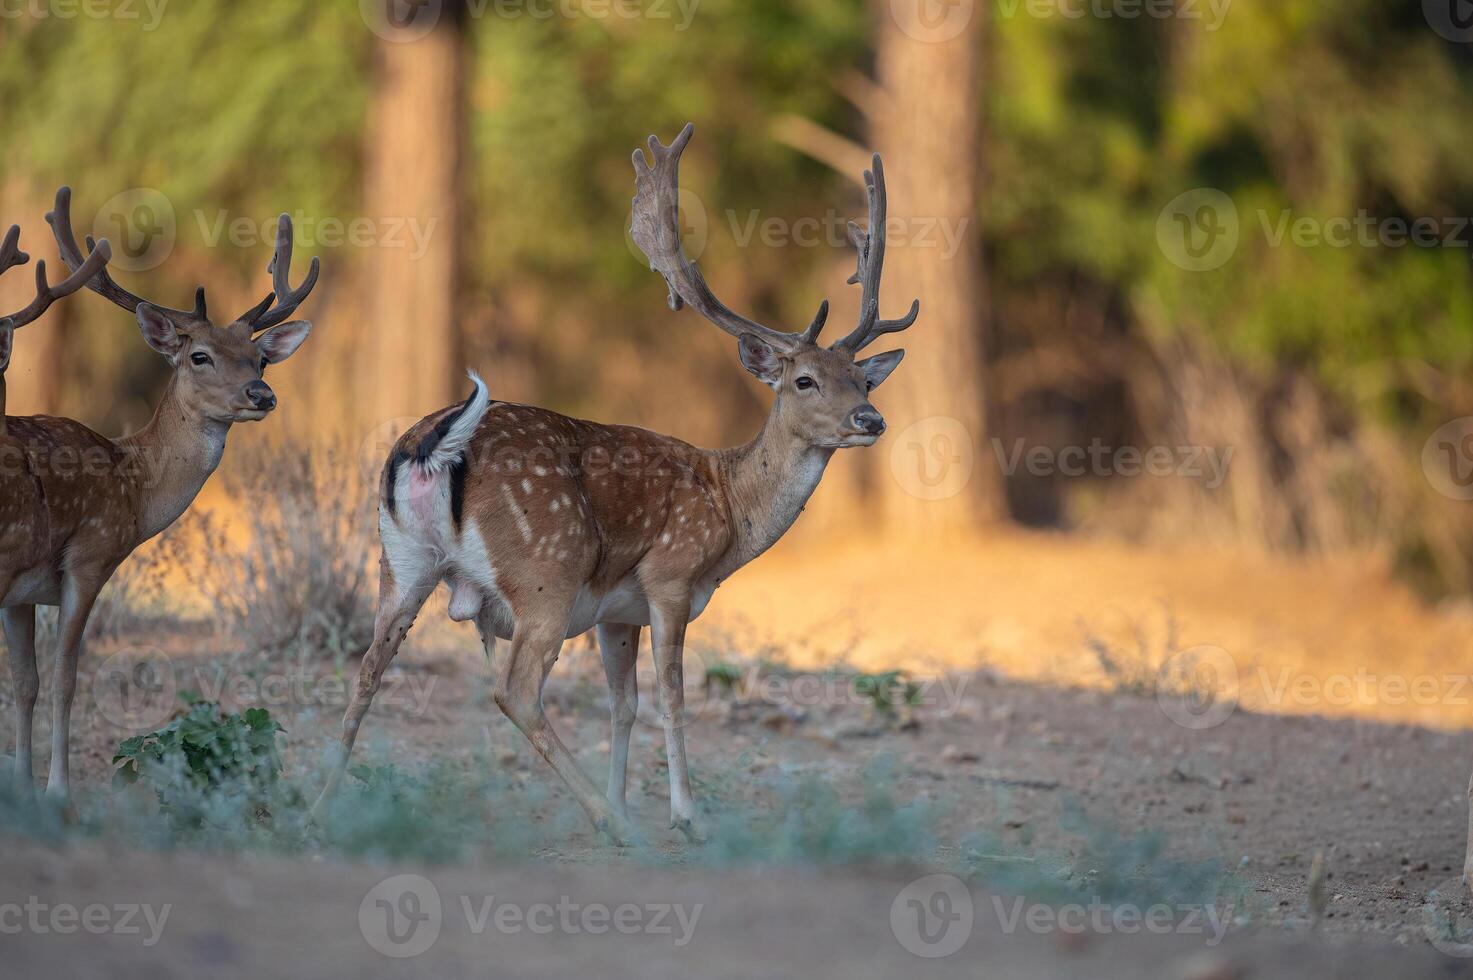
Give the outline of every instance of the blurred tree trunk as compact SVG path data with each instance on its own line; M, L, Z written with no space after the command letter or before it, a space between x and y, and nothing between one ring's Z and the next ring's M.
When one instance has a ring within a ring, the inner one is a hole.
M872 139L885 160L890 204L890 237L882 296L882 316L899 316L913 297L921 297L922 317L910 332L896 338L907 350L905 361L876 398L893 429L868 465L884 468L870 480L892 528L946 532L1003 516L1000 472L988 438L982 346L987 332L987 304L979 230L982 32L987 9L982 3L929 0L877 0L876 77L879 90L869 111ZM880 342L869 353L886 349Z
M67 303L57 303L44 319L16 332L12 361L7 373L7 413L11 415L55 414L61 412L62 394L60 381L65 358ZM49 228L38 216L46 211L26 180L12 175L0 189L0 214L10 220L2 222L1 233L13 223L22 225L20 247L31 255L31 264L0 278L0 312L20 309L28 305L35 293L34 267L37 260L46 259L50 271L59 266ZM65 274L51 271L53 283Z
M360 421L372 426L399 416L421 416L452 402L460 386L456 384L462 222L460 218L467 197L463 187L463 136L466 114L465 81L468 59L464 0L444 0L428 33L419 18L434 17L437 6L384 0L386 13L375 55L374 86L366 127L364 209L384 237L400 222L417 220L428 233L428 247L418 256L407 231L371 249L368 260L363 323L354 333L367 359L358 372Z

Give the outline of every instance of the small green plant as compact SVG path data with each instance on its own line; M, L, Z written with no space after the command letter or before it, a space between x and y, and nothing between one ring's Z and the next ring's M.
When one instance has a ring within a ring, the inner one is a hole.
M891 717L918 703L921 691L920 686L909 680L899 671L888 671L876 674L859 674L854 677L853 683L855 691L861 696L869 700L875 710L883 716Z
M742 672L737 665L726 662L712 663L706 670L704 681L707 694L714 692L722 696L730 696L740 687L742 680Z
M146 781L154 790L161 808L178 827L198 826L218 816L237 812L242 805L256 816L263 815L265 803L282 770L282 761L275 736L284 731L265 708L251 708L242 713L223 714L218 703L198 700L163 729L123 740L113 758L116 787Z

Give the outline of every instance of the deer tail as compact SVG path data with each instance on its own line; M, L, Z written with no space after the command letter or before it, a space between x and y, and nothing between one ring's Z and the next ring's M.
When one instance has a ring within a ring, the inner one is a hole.
M463 461L466 450L490 406L489 389L480 376L472 370L468 375L474 386L473 392L459 409L442 419L421 442L415 454L414 463L426 475L436 475Z

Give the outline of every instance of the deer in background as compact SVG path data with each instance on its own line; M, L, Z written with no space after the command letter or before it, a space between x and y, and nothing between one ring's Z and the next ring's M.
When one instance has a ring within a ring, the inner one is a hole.
M43 416L6 419L9 437L24 448L26 466L40 488L48 526L41 560L0 592L0 603L17 701L15 784L25 794L33 791L31 756L32 720L39 687L35 650L35 606L60 606L58 652L54 667L52 739L47 796L63 801L69 796L68 735L82 639L95 599L119 565L139 546L168 527L188 508L221 460L232 424L263 419L277 406L276 396L262 378L266 366L289 358L309 335L310 322L287 320L312 291L320 269L315 257L301 287L289 286L293 233L289 216L282 214L270 267L274 291L247 313L221 327L208 317L203 286L197 290L193 310L178 310L152 304L119 286L95 259L105 249L86 239L93 255L85 260L71 227L69 187L58 190L54 211L47 215L63 261L88 287L135 315L145 341L172 364L173 373L151 421L135 434L113 441L73 420Z
M56 301L81 289L88 279L103 269L111 256L109 242L100 241L79 269L65 280L53 286L49 284L44 261L38 261L36 267L36 297L25 309L6 316L0 316L0 597L4 596L20 575L40 563L45 557L49 533L49 525L40 482L27 464L24 445L9 435L5 418L6 398L6 376L13 349L14 331L38 319ZM19 249L20 226L12 226L0 246L0 275L29 262L30 256Z
M857 362L856 355L880 336L910 328L919 313L919 300L901 320L881 320L879 293L885 252L886 192L880 157L866 175L870 229L849 228L860 255L853 282L863 287L858 327L829 348L817 345L829 305L800 333L781 332L734 313L719 301L681 247L678 223L678 164L695 128L688 125L669 148L650 137L653 166L636 150L633 238L668 283L672 310L688 306L736 339L743 366L777 394L762 433L743 447L713 452L644 429L576 420L543 409L492 401L478 376L468 401L424 418L398 441L383 471L380 488L381 583L373 640L345 715L334 767L313 812L319 815L342 778L357 734L386 669L427 598L442 580L451 588L450 618L476 623L493 666L494 701L570 788L598 830L620 843L631 839L625 788L629 744L638 698L634 668L641 629L650 626L670 779L671 824L695 842L704 839L690 787L684 738L682 653L686 629L728 577L772 546L794 523L838 448L873 446L887 426L868 398L902 360L899 349ZM565 640L595 627L609 687L612 734L607 794L584 773L543 712L542 688ZM497 639L510 640L510 652L498 665L492 657Z

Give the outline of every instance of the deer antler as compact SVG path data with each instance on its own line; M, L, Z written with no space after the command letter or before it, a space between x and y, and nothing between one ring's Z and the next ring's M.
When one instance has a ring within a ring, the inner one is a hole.
M852 333L835 343L831 348L856 354L884 334L902 331L913 325L919 315L920 301L915 300L908 314L897 320L880 320L879 315L879 294L886 246L887 194L881 157L875 153L871 170L865 171L864 176L869 205L869 230L865 231L852 221L848 225L850 239L858 249L858 267L848 283L862 285L861 315L859 324Z
M195 307L191 312L160 306L122 288L104 268L87 279L86 286L133 314L137 307L146 302L179 327L208 323L204 287L197 287ZM57 192L54 210L45 216L51 227L64 263L74 272L80 271L84 261L73 231L70 212L71 190L70 186L62 186ZM89 235L86 239L89 249L95 249L93 239Z
M279 216L275 251L267 270L273 277L273 292L236 322L248 326L252 334L266 330L287 320L308 296L314 288L320 272L320 260L315 256L311 261L309 271L301 286L293 289L290 284L289 276L294 244L294 232L290 216L284 213Z
M631 231L635 242L649 260L652 268L664 276L670 291L669 306L678 312L686 304L722 330L738 338L745 334L754 334L781 350L790 351L806 343L813 343L826 320L827 302L822 306L812 325L803 333L788 333L770 328L730 310L713 294L696 264L685 255L680 241L678 172L680 157L694 135L694 124L688 124L667 148L652 134L647 142L654 162L652 168L641 149L632 154L638 190L633 202Z
M69 277L54 285L49 283L44 260L38 261L36 267L36 296L30 304L16 313L0 316L0 320L9 321L13 328L22 327L39 318L54 302L79 290L94 276L101 274L111 257L110 244L105 239L93 246L87 257ZM20 226L12 226L0 244L0 274L29 262L30 256L18 248Z

